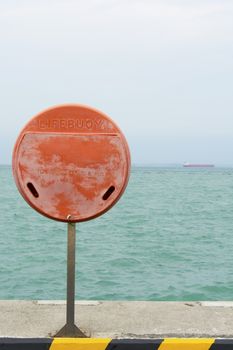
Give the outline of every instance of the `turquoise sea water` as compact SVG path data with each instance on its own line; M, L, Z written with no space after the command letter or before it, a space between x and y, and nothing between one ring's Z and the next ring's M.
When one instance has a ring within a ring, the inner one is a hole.
M77 225L77 258L76 295L77 299L138 300L233 300L233 169L228 168L199 169L134 167L126 193L114 208L98 219ZM11 173L11 167L0 166L0 299L66 299L66 225L43 217L28 206L17 192Z

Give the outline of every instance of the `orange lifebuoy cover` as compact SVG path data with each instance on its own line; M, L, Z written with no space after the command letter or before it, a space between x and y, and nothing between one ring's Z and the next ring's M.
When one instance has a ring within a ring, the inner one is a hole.
M19 191L26 201L38 212L52 219L67 222L79 222L89 220L102 214L112 207L123 193L127 185L130 171L130 153L125 137L117 126L108 116L92 108L80 105L64 105L51 108L42 112L31 119L21 132L15 144L13 155L13 174Z

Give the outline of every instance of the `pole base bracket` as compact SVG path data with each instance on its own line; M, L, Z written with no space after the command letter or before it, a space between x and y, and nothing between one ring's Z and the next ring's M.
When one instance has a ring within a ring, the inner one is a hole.
M87 338L87 336L74 324L65 324L65 326L60 329L56 334L54 337L66 337L83 338Z

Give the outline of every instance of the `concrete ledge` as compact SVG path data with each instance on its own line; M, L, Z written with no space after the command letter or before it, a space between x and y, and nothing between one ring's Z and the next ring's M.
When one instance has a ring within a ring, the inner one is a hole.
M132 301L128 302L120 301L82 301L76 303L76 324L87 336L93 338L128 339L153 339L176 338L233 338L233 302L220 303L214 302L158 302ZM64 301L6 301L0 301L0 338L51 338L65 325L65 318L66 306Z
M214 338L192 339L181 339L153 339L146 340L138 339L121 339L116 340L108 339L87 339L65 338L59 338L53 339L47 338L27 338L23 339L17 338L0 338L0 348L6 350L158 350L156 349L163 350L233 350L233 339L212 339Z

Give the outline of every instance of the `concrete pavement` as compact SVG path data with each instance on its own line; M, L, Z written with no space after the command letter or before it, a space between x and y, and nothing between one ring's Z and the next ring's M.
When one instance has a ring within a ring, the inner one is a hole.
M146 338L187 337L194 337L233 338L233 302L161 302L139 301L80 301L76 303L76 323L83 332L88 336L95 338ZM22 337L26 338L41 337L52 337L65 323L65 301L0 301L0 337Z

